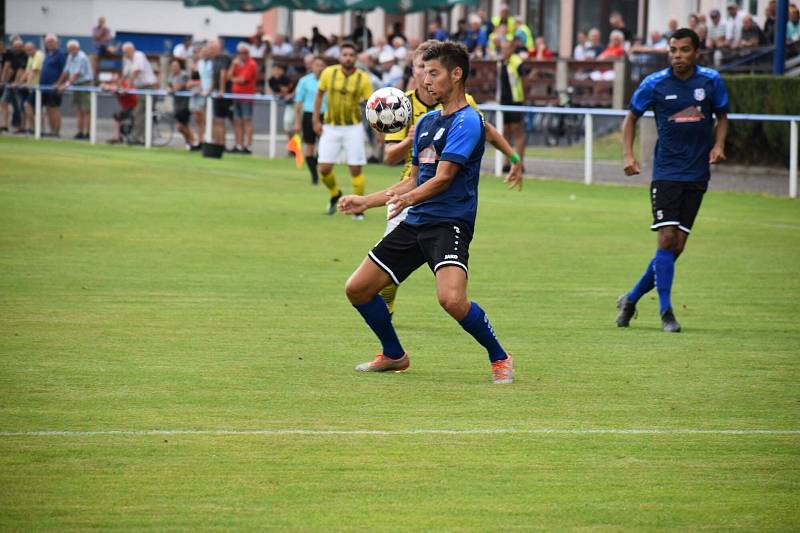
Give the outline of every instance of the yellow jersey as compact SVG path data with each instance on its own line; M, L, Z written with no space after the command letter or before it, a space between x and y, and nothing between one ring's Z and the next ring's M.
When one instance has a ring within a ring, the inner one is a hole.
M361 101L369 98L372 92L372 85L367 73L357 68L349 75L345 75L340 65L333 65L324 69L321 73L317 90L327 94L327 110L324 116L324 123L335 125L352 125L361 123Z
M416 90L412 90L405 93L411 102L412 110L412 117L408 124L405 128L393 133L386 134L384 138L385 142L402 142L408 135L411 125L416 124L422 116L429 112L442 109L441 104L434 104L431 108L419 99ZM401 180L410 177L411 173L413 146L410 146L405 158L405 164L401 176ZM473 97L467 92L465 96L468 103L473 108L483 117L482 113Z

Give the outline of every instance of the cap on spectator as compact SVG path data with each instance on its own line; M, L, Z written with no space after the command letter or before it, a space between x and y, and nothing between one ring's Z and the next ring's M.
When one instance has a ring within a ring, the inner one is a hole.
M395 60L395 54L389 51L384 51L380 53L379 58L379 63L383 63L390 62Z

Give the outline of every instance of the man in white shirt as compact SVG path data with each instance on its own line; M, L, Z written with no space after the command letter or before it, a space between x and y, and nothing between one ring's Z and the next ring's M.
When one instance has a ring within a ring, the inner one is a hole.
M275 40L272 47L272 51L273 55L285 56L292 55L293 51L294 51L292 45L285 40L285 36L278 34L275 36Z
M173 49L172 56L177 59L185 60L193 56L194 50L192 43L192 36L185 36L182 42L177 44Z
M151 66L145 54L141 51L137 51L131 42L127 42L122 46L123 56L123 77L127 79L135 89L145 89L156 88L158 81ZM134 114L133 143L144 144L144 139L146 98L141 94L137 99L137 103Z
M741 39L742 28L744 13L739 11L739 7L737 3L733 1L730 1L727 7L728 17L725 23L725 27L726 31L725 35L728 45L732 47L737 47Z

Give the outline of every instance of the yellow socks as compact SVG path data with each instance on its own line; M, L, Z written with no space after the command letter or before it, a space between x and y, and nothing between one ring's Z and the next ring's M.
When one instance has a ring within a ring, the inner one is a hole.
M392 314L398 288L398 286L392 283L391 283L380 291L380 295L383 299L388 309L390 314Z
M336 179L334 174L335 173L331 172L327 174L323 173L321 176L322 181L329 190L332 198L338 195L339 191L336 185Z
M361 174L352 177L352 185L354 193L358 195L364 195L365 191L365 178L362 172Z

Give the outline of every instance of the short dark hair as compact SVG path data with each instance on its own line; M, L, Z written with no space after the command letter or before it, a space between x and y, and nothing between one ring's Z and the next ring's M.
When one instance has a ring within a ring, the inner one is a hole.
M681 28L676 31L673 34L670 38L670 41L674 39L678 40L688 38L692 41L695 50L700 48L700 38L696 32L688 28Z
M349 48L356 52L357 52L357 48L355 44L353 42L349 41L345 41L340 44L340 50L342 50L346 48Z
M451 41L446 41L442 42L431 43L422 55L423 61L429 61L435 59L439 60L446 69L450 71L457 67L461 68L463 73L461 81L465 85L470 72L469 55L464 44Z

